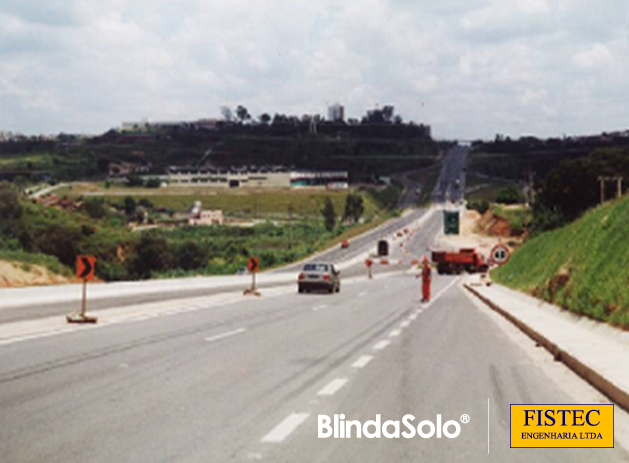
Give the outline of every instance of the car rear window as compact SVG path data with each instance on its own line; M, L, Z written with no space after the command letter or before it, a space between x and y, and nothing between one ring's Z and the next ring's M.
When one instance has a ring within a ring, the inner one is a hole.
M303 269L304 271L317 272L326 272L329 270L329 266L326 264L305 264Z

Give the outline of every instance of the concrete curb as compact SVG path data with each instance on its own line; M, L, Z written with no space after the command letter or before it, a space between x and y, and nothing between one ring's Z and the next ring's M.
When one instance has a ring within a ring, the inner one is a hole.
M523 322L507 311L502 308L486 297L481 294L468 284L464 284L465 288L489 307L501 315L512 323L528 336L545 348L553 355L556 361L561 361L569 368L611 400L626 411L629 412L629 392L622 389L614 384L593 368L583 362L540 333Z

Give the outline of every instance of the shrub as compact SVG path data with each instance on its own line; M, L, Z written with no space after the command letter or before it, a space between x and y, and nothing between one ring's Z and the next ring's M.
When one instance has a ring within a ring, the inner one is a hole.
M499 191L496 198L496 202L504 204L516 204L525 203L526 199L522 191L516 187L510 186Z
M90 217L94 219L101 219L107 215L107 210L105 205L102 199L89 199L84 202L82 206L82 210Z

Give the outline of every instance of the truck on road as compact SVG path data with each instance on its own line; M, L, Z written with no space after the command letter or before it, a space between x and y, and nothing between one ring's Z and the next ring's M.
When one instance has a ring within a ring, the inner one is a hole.
M432 261L437 264L437 272L440 274L460 274L464 272L473 273L483 273L487 272L489 267L483 256L478 253L475 249L467 248L456 252L448 251L432 251Z

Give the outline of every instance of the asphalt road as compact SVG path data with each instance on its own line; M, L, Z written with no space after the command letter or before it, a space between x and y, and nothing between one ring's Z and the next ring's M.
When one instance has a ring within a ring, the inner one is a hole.
M437 203L445 203L448 201L457 202L464 199L465 185L465 175L467 166L469 149L461 145L457 145L448 151L444 157L442 170L433 194L433 200Z
M4 462L242 462L259 460L277 462L530 462L628 462L629 456L619 447L613 450L516 450L509 447L509 403L574 403L574 399L558 389L532 361L463 292L453 277L437 277L433 286L437 299L427 308L419 304L419 282L409 273L343 285L340 295L297 295L292 287L277 297L244 300L204 310L84 330L0 346L0 453ZM457 439L317 439L317 415L341 414L363 422L381 414L384 419L401 420L406 413L435 422L437 413L446 421L469 415Z

